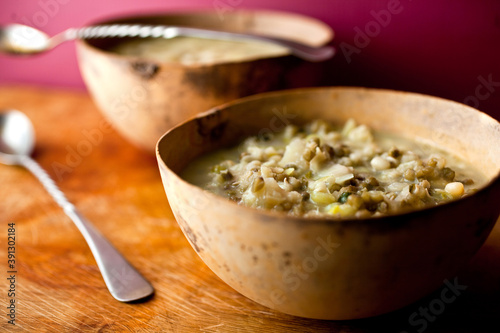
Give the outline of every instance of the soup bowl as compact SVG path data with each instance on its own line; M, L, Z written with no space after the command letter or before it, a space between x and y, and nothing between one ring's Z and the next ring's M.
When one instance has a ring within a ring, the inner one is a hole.
M107 38L105 39L79 40L77 46L79 65L84 81L96 104L113 126L132 143L153 153L156 142L165 131L199 112L223 103L245 96L267 91L292 87L317 85L321 79L325 62L317 63L310 63L288 55L268 57L249 57L239 61L225 62L214 60L208 63L187 65L175 62L163 62L146 57L121 55L113 51L114 47L127 39L121 38ZM250 10L219 11L204 11L176 12L155 16L133 17L133 16L97 22L94 24L111 24L115 23L186 26L264 35L293 40L312 46L320 46L330 41L333 37L333 31L325 24L312 18L296 14L282 12Z
M178 224L194 249L211 270L235 290L258 303L284 313L311 318L340 320L369 317L399 309L427 295L456 274L483 244L499 216L500 178L500 124L489 116L465 105L439 98L412 93L351 87L333 87L292 90L261 94L225 104L193 118L169 131L158 141L156 154L166 194ZM406 138L423 140L473 163L487 177L487 183L470 196L426 209L366 219L349 219L292 217L284 213L248 208L204 190L185 181L180 175L187 165L199 156L236 143L245 137L266 131L277 131L290 123L301 124L317 118L341 124L350 117L378 131L399 135Z

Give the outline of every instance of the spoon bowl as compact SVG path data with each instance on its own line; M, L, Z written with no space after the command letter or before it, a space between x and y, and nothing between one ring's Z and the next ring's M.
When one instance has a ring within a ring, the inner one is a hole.
M34 129L28 117L18 110L10 110L5 112L0 112L0 163L11 165L19 165L25 167L37 177L49 193L75 224L85 238L98 265L108 289L114 298L123 302L135 301L149 296L155 291L150 283L138 272L127 261L77 210L75 206L69 202L50 177L30 156L33 150L35 143Z
M47 34L35 28L20 24L12 24L4 27L0 27L0 53L21 54L35 54L51 49L51 39Z
M31 155L34 147L35 138L33 126L26 115L16 110L12 110L0 115L0 161L5 164L17 164L16 159L17 155L26 156Z

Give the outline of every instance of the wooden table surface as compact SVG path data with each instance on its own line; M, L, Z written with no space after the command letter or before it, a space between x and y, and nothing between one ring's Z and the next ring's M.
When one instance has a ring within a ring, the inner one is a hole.
M370 319L340 322L305 319L282 314L257 304L234 291L210 271L191 248L178 227L169 207L161 182L155 158L133 147L110 128L86 93L25 87L1 87L0 92L0 108L15 108L23 111L32 119L37 135L37 144L34 157L53 178L67 196L154 286L156 294L147 301L133 304L119 303L109 294L86 243L76 228L33 176L22 168L0 165L0 298L1 318L0 331L65 332L351 332L500 332L500 223L475 257L457 277L457 283L468 287L449 305L439 301L442 289L422 300L394 313ZM8 223L15 223L16 243L15 284L16 326L9 324L7 315L9 279L7 263L7 243ZM426 315L422 311L430 306L432 310Z

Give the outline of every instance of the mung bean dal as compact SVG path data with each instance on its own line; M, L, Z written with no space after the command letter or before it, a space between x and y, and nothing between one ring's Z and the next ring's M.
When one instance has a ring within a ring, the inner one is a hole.
M189 165L183 175L184 179L207 190L249 207L282 211L295 216L328 216L344 218L363 218L425 208L460 198L473 192L487 180L470 165L456 157L434 147L399 137L371 131L368 127L351 119L340 128L319 119L301 127L289 125L280 133L249 137L236 147L221 150L201 157Z

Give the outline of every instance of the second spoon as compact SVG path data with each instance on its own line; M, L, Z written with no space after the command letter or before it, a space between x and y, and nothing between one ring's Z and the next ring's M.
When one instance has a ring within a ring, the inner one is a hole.
M120 254L98 230L80 214L74 205L69 202L50 177L30 155L34 146L34 132L32 124L26 115L19 111L12 110L5 112L0 111L0 163L11 165L19 165L25 167L36 176L81 232L88 244L101 272L108 289L114 298L123 302L128 302L142 299L152 294L154 290L150 283Z

